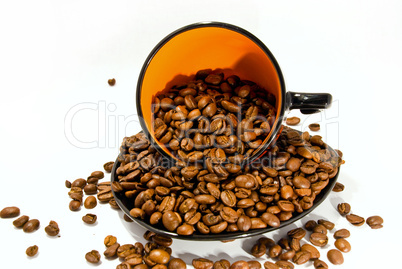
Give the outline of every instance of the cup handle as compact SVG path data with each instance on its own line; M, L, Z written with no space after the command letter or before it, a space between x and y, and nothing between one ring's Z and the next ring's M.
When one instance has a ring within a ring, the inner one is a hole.
M330 107L332 100L331 94L327 93L313 93L291 92L287 92L286 96L287 106L289 110L296 109L300 109L302 114L312 114L320 111L320 109L325 109Z

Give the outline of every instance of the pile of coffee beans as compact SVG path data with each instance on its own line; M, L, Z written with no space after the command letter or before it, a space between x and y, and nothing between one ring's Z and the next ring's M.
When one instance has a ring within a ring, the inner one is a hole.
M180 235L185 235L245 231L270 227L278 227L282 221L289 220L295 215L311 208L317 195L324 189L335 176L342 161L337 152L329 149L320 136L310 136L308 132L301 133L285 126L276 143L266 154L251 165L243 167L234 163L223 164L210 162L189 164L179 160L175 166L165 165L161 156L150 143L143 133L124 138L118 160L120 164L116 171L117 179L111 186L114 192L124 196L133 206L130 210L131 216Z
M156 94L153 101L153 127L155 137L171 151L174 156L186 162L209 162L213 164L232 163L236 164L249 156L253 156L269 133L276 117L276 97L253 82L241 79L235 75L230 76L225 79L223 72L212 72L212 70L199 70L195 76L195 80L174 87Z

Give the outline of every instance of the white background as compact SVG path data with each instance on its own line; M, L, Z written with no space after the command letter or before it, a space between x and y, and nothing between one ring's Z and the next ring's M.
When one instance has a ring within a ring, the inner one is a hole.
M352 251L344 255L345 263L337 268L386 268L386 264L399 264L400 235L398 220L400 209L401 176L399 119L401 96L402 1L279 1L160 1L0 1L0 134L1 166L0 208L13 205L20 207L22 213L41 220L41 228L30 235L13 227L11 219L0 219L0 268L29 268L91 268L84 258L85 253L93 249L104 252L103 239L108 234L116 235L120 244L142 241L143 229L123 221L120 213L107 205L101 205L92 210L68 211L69 198L63 181L88 176L92 171L101 170L103 163L116 159L121 139L126 135L132 135L141 130L136 117L135 92L138 75L144 61L154 46L169 33L185 25L201 21L221 21L237 25L251 32L264 42L275 56L283 71L288 91L330 92L334 99L333 107L324 113L302 118L302 122L297 128L304 131L309 123L320 122L323 129L320 133L330 145L343 151L346 162L338 179L347 187L343 193L333 193L308 217L296 223L300 225L311 219L325 218L334 221L337 228L349 228ZM205 257L215 260L225 258L231 261L253 258L247 252L258 238L250 238L229 243L174 241L172 255L182 258L190 265L193 258ZM384 218L384 229L372 230L367 226L353 227L335 211L335 206L342 201L350 202L353 212L364 217L378 214ZM58 221L61 238L49 238L43 230L50 220ZM85 225L80 218L89 211L99 215L96 226ZM39 254L33 258L26 258L25 249L32 244L39 245ZM103 259L98 268L114 268L120 261ZM294 226L265 236L278 239ZM108 86L107 80L113 77L117 80L115 87ZM298 112L292 111L289 116L301 116ZM324 257L328 247L321 253Z

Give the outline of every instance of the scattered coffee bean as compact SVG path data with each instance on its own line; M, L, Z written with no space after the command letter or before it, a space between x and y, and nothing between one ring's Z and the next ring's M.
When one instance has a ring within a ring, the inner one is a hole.
M286 119L286 124L289 125L293 126L299 124L300 122L300 118L296 117L290 117Z
M86 215L82 217L82 219L85 223L90 224L94 224L96 222L97 218L98 217L94 214L86 214Z
M296 228L294 229L289 231L287 234L290 238L295 238L300 240L301 239L306 235L306 231L304 229L300 228Z
M58 224L54 221L50 221L48 226L45 227L45 232L50 236L54 236L58 235L60 230Z
M327 235L320 233L312 233L310 236L310 241L313 245L321 247L325 246L328 242L328 238Z
M365 219L357 215L353 214L350 214L346 215L346 218L352 225L357 226L361 226L365 223Z
M192 264L195 269L212 269L214 264L211 260L203 258L192 259Z
M338 211L341 216L345 216L349 214L351 210L351 208L350 204L346 203L340 203L339 205L338 203L337 209Z
M249 269L261 269L262 267L261 268L261 264L260 262L255 260L250 260L252 261L247 261L247 262Z
M13 221L13 225L18 228L22 228L25 223L28 222L29 218L28 216L24 215L20 217Z
M383 227L383 219L379 216L372 216L368 218L367 217L366 223L373 229L378 229Z
M337 239L343 238L347 238L351 235L350 234L349 230L345 229L339 229L341 230L337 230L334 234L334 238Z
M115 243L109 246L107 246L107 248L104 252L104 256L108 258L112 258L116 256L117 254L117 250L120 246L120 244L119 243Z
M242 260L238 260L240 261L235 261L230 267L230 269L249 269L249 265L246 261Z
M116 82L115 78L111 78L113 79L108 79L108 82L109 86L114 86Z
M334 188L333 187L332 191L337 192L342 192L345 188L345 187L342 183L336 182Z
M336 239L336 240L334 244L337 249L345 253L349 252L351 250L351 246L349 242L345 239L343 238L339 238L341 239Z
M306 251L297 251L295 255L292 260L294 263L298 265L303 264L309 261L311 256L311 253Z
M335 224L327 220L321 219L319 221L318 219L318 224L325 226L326 229L331 230L335 227Z
M97 205L97 201L95 197L96 196L89 196L85 199L84 203L84 207L87 209L92 209L96 207Z
M181 259L179 258L173 258L169 261L168 268L169 269L186 269L187 267L186 263Z
M117 242L117 238L115 236L109 235L105 237L104 241L104 245L107 247L109 247L113 245Z
M323 261L318 259L314 261L314 265L313 263L315 269L327 269L329 268L327 264Z
M327 233L327 229L324 225L320 224L318 224L314 227L313 232L316 233L321 233L326 235Z
M39 220L35 219L32 219L28 221L23 225L23 231L29 233L33 232L39 229L40 224Z
M257 243L252 247L251 252L251 253L254 257L258 258L263 256L264 255L265 255L267 248L265 244Z
M81 206L81 202L76 200L71 200L69 204L69 209L72 211L77 211L79 210Z
M125 262L123 262L119 264L116 266L116 269L131 269L132 267L129 263ZM146 266L145 264L146 268L146 269L148 268L147 264Z
M38 246L36 245L35 245L28 247L26 250L26 255L30 257L32 257L36 255L38 251Z
M319 131L320 129L320 124L316 123L313 123L308 126L311 131Z
M310 220L306 222L304 226L307 231L313 231L314 227L317 226L317 222L314 220Z
M288 261L280 260L281 261L276 261L275 264L281 269L294 269L294 267L293 263L292 263Z
M95 194L98 192L97 187L95 184L88 184L83 188L85 189L83 189L86 195L90 195Z
M269 257L274 258L278 257L282 252L282 248L278 245L277 244L269 248L268 253Z
M0 217L3 218L13 218L19 216L20 212L20 209L18 207L12 206L11 207L7 207L3 208L0 212Z
M71 185L71 187L76 187L82 189L86 186L87 182L86 180L82 178L77 178L79 179L74 180Z
M108 162L103 165L104 170L108 173L112 173L111 172L113 168L114 162L112 161Z
M310 253L311 254L310 259L316 259L320 258L320 252L313 246L309 244L303 244L301 247L301 251L306 251Z
M66 180L65 182L65 186L68 188L71 188L71 184L72 185L70 181Z
M335 249L332 249L328 251L327 256L328 259L332 264L337 265L343 264L344 260L343 255L340 251Z
M99 263L99 262L101 258L100 254L99 253L97 250L93 250L91 251L87 253L86 252L85 258L87 261L94 264Z
M279 269L279 266L274 263L269 261L265 261L264 264L264 269Z

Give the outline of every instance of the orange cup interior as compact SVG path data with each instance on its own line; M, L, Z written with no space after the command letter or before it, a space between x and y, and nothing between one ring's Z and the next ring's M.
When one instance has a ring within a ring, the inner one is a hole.
M174 158L167 148L154 137L152 104L156 94L177 84L183 83L194 77L197 71L203 69L219 69L223 71L226 77L233 74L237 75L242 79L250 80L257 83L268 91L275 95L277 114L275 122L271 129L271 133L267 136L262 145L269 144L279 129L284 108L284 97L285 89L282 74L276 61L265 45L250 33L238 27L221 23L206 23L190 25L174 32L159 43L151 53L144 65L139 78L137 89L137 108L143 130L147 133L153 143L169 156Z

